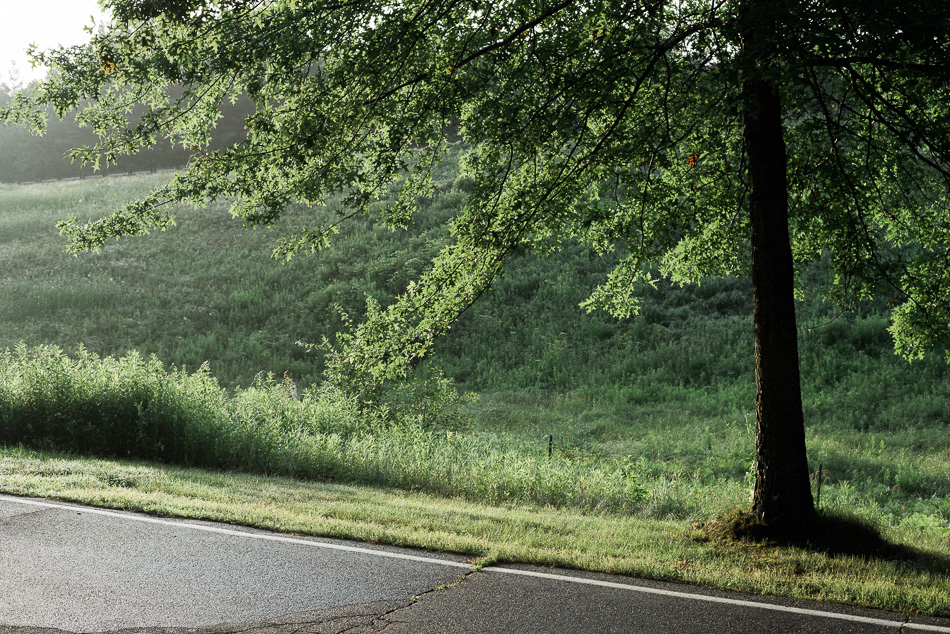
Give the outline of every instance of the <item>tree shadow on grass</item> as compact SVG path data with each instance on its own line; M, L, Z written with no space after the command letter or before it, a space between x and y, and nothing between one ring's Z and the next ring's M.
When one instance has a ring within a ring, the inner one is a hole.
M946 575L950 574L950 556L922 550L910 545L889 542L873 524L861 518L839 513L819 512L812 528L805 533L787 534L767 526L753 513L742 509L733 509L708 522L694 526L694 538L700 541L724 543L751 543L783 547L795 547L810 551L822 553L830 557L849 556L870 560L890 561L900 563Z

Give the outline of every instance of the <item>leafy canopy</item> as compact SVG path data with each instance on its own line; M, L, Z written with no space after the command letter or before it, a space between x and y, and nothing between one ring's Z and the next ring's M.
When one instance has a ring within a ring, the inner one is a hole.
M583 240L599 255L613 254L618 264L585 304L624 316L637 311L637 291L658 272L680 282L747 271L749 246L747 166L742 142L740 89L744 78L756 73L780 88L783 103L793 252L797 266L819 261L835 270L834 284L822 290L845 305L882 292L894 306L892 331L899 351L910 358L950 337L948 166L950 153L950 6L943 0L894 3L881 0L787 0L767 4L722 0L407 0L403 1L335 0L102 0L116 20L87 45L38 54L54 71L47 81L3 111L6 119L43 125L34 115L39 104L53 104L60 114L76 109L78 119L101 135L100 145L75 151L74 158L87 162L109 161L166 137L192 151L188 170L151 195L95 223L61 225L75 249L99 249L108 238L166 228L171 219L165 205L176 200L201 205L221 196L232 200L232 212L250 225L274 223L291 201L320 206L331 196L342 196L346 209L336 221L285 238L276 251L280 256L323 247L346 216L368 213L370 203L396 192L377 220L398 229L411 223L417 199L435 193L429 171L449 149L450 131L464 140L463 170L472 179L466 208L453 222L454 241L392 307L370 306L368 320L343 342L337 369L376 376L401 372L502 273L505 259L525 250L553 253L567 240ZM246 138L218 151L208 150L220 106L240 95L248 95L257 107L246 121ZM743 56L741 34L761 22L782 25L764 36L768 55ZM126 117L136 102L150 107L133 122Z

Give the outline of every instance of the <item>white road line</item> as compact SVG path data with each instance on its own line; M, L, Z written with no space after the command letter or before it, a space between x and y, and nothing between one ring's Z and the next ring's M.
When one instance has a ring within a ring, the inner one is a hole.
M0 495L0 501L19 503L34 506L100 515L145 523L155 524L225 535L330 549L426 563L434 563L472 570L472 565L468 563L424 557L373 549L356 547L289 537L281 535L248 532L212 526L193 524L183 521L169 520L117 512L90 507L69 505L10 497Z
M598 580L517 569L496 567L484 567L482 571L528 576L587 585L612 588L684 599L703 601L819 617L837 619L889 627L936 632L950 632L950 627L945 627L866 617L861 616L792 607L773 604L674 591Z
M484 572L518 575L586 585L611 588L647 594L659 595L682 599L724 604L854 622L908 630L946 633L950 634L950 627L890 620L800 608L692 593L675 591L593 579L494 566L480 569ZM471 564L429 557L417 556L372 549L301 539L279 535L249 532L130 514L83 506L75 506L8 496L0 494L0 501L112 517L127 520L226 535L307 546L461 568L470 571L474 568Z

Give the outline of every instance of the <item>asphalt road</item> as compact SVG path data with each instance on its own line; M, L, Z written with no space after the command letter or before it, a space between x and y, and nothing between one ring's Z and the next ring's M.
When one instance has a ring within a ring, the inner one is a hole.
M473 573L464 558L451 555L278 534L220 524L164 519L53 502L0 495L0 633L36 634L47 631L98 632L131 629L141 633L178 630L281 634L316 632L452 633L457 632L641 632L677 634L727 632L844 632L867 633L909 631L950 632L950 620L919 618L912 622L894 614L805 601L769 601L765 598L598 574L524 566L495 566Z

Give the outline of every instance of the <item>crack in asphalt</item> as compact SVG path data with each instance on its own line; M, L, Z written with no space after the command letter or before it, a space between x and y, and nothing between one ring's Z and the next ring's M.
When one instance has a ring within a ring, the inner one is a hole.
M378 601L327 608L315 611L295 613L251 623L226 623L197 627L140 626L107 631L98 634L326 634L358 634L383 631L402 622L389 618L425 599L429 595L458 586L478 571L472 570L461 575L452 583L442 584L404 600L390 601ZM0 634L80 634L61 629L30 626L16 626L0 625Z
M371 632L384 632L391 626L399 623L402 621L387 619L392 615L412 607L426 597L435 593L459 586L472 575L477 573L479 569L475 568L460 575L454 582L447 584L442 584L418 595L414 595L406 605L398 606L378 616L367 626L375 628ZM349 629L343 631L338 634L361 634L368 630L356 628L363 628L362 623Z
M107 631L98 634L299 634L342 634L370 626L386 615L411 606L412 599L397 601L379 601L335 607L314 611L293 613L262 621L247 623L226 623L197 627L167 627L163 626L147 627L140 626ZM60 629L29 626L12 626L0 625L0 634L79 634Z

